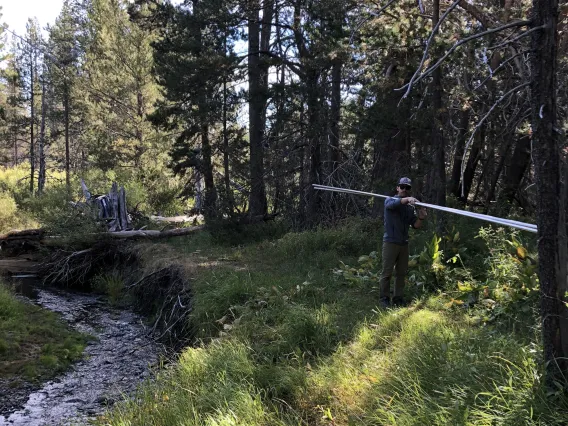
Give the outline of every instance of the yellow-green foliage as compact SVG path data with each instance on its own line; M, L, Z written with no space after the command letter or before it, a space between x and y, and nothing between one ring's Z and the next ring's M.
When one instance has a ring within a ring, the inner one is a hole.
M31 196L29 184L29 164L22 164L16 167L0 167L0 233L13 229L28 227L45 227L57 233L67 234L83 229L84 233L93 225L91 220L80 215L77 209L70 207L69 201L80 201L83 197L80 180L84 179L92 195L99 195L108 193L114 181L125 187L129 209L136 207L139 211L149 214L175 215L183 213L190 205L178 197L183 188L181 180L162 170L146 168L142 171L123 170L113 171L89 170L81 175L72 175L70 191L65 184L65 174L61 171L49 171L44 192L40 195L37 194L37 180L34 186L35 194Z
M189 207L188 203L178 198L183 188L183 184L179 178L174 178L168 170L159 170L146 168L142 171L132 171L115 170L104 171L93 169L86 172L82 176L92 194L107 194L113 182L123 185L126 191L127 203L131 209L135 207L146 214L174 215L183 214L185 209ZM80 188L79 177L75 177L74 188Z
M10 194L18 200L25 198L29 193L29 165L20 165L16 167L0 167L0 190L11 193Z
M17 222L17 207L15 202L11 195L5 192L0 192L0 233L6 232L12 228Z

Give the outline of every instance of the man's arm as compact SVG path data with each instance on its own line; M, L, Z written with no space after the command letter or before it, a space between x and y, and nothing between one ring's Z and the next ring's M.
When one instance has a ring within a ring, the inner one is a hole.
M395 197L390 197L385 200L385 209L392 210L396 209L401 206L401 201L402 199Z
M401 206L402 205L408 205L406 204L414 205L414 203L418 201L418 200L413 197L398 198L396 197L390 197L386 199L385 204L385 208L391 210L395 209Z
M423 223L427 216L427 212L425 208L420 208L417 215L416 219L413 224L412 227L416 229L420 229L422 227Z

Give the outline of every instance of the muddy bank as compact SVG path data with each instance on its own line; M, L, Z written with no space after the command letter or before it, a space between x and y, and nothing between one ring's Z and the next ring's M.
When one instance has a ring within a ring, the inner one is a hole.
M88 333L96 338L87 345L84 359L73 366L69 372L29 394L29 389L18 391L6 389L0 384L0 425L52 425L85 424L89 419L103 412L106 406L133 392L144 379L152 374L152 369L157 363L162 350L148 334L148 328L143 325L141 317L129 311L111 308L101 297L95 295L75 293L39 288L34 302L43 307L60 313L67 322L81 332Z

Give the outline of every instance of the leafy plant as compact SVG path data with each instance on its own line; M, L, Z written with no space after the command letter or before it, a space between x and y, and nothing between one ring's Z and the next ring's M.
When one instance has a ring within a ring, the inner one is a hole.
M358 260L359 266L357 267L352 267L341 262L341 268L336 268L333 272L337 277L341 277L349 283L354 285L362 283L373 283L377 284L380 280L380 260L376 251L374 251L367 255L360 256Z

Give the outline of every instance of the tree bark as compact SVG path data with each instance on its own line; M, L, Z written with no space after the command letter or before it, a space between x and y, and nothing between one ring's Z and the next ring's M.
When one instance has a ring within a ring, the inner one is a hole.
M34 146L34 60L33 49L32 49L30 65L30 95L31 99L30 112L30 118L31 122L30 129L30 168L31 166L30 175L30 191L33 195L34 189L35 161Z
M512 135L511 137L507 137L507 141L502 145L499 160L496 168L493 175L486 198L484 212L486 215L490 209L491 203L494 199L495 195L496 187L502 172L507 158L507 155L511 147L512 143Z
M436 204L442 206L446 206L446 179L445 156L445 143L443 133L443 128L442 95L443 91L441 83L442 67L438 67L434 72L432 77L433 93L433 101L434 117L432 129L432 149L434 150L435 166L435 178L434 180L436 188ZM439 18L440 0L434 0L432 24L434 28L438 24ZM443 215L439 214L437 222L437 230L440 235L444 226Z
M70 183L70 157L69 134L69 89L66 83L65 85L64 92L64 111L65 133L65 167L66 185L69 192L71 190Z
M251 190L249 200L249 213L253 216L261 215L266 213L267 207L264 179L263 139L264 131L263 127L264 123L263 117L263 100L264 96L262 93L260 55L260 31L259 14L260 4L259 0L250 0L248 4L249 9L248 16L248 66L249 88L249 135L250 157L250 174Z
M225 190L228 203L228 209L231 215L234 211L234 203L230 177L229 162L229 151L228 128L227 116L228 110L228 92L227 87L228 71L226 68L223 77L223 156L224 178ZM227 58L227 45L228 33L227 28L225 25L224 52L225 58Z
M478 164L481 157L481 149L485 140L486 127L483 123L473 142L464 173L463 183L462 181L463 189L463 197L461 196L462 190L460 186L460 199L465 203L467 203L468 198Z
M38 194L43 193L46 177L45 147L45 130L46 108L46 88L44 80L45 76L43 76L42 81L42 96L41 119L40 133L39 146L39 165L38 188Z
M212 158L212 150L209 138L209 127L205 123L201 128L202 159L202 170L205 186L205 197L204 204L205 216L208 218L213 218L217 217L217 193L214 182Z
M340 143L340 129L339 125L341 110L341 82L342 64L340 60L335 60L332 66L331 78L332 78L330 114L331 116L329 141L330 141L331 178L331 184L340 182L342 180L337 176L338 170L338 166L340 158L340 151L339 147Z
M510 164L506 171L503 181L503 189L499 197L502 202L502 213L506 216L509 212L512 204L518 191L522 180L529 166L530 160L530 137L527 135L523 135L518 140L512 155Z
M318 221L321 204L321 191L314 191L313 184L321 184L321 159L320 122L319 118L320 108L318 104L318 93L319 89L318 85L319 75L314 71L310 69L307 73L306 81L308 117L308 126L307 135L310 155L309 159L308 192L307 219L310 226L316 225Z
M452 170L451 179L451 192L457 199L461 198L460 190L461 172L462 167L467 134L469 126L470 107L469 107L461 111L460 126L457 143Z
M541 298L542 337L547 386L554 388L555 382L563 383L567 372L568 343L567 312L565 304L567 285L567 264L566 217L565 204L562 196L561 161L561 147L558 135L557 120L557 34L558 4L557 0L533 0L532 28L540 28L532 32L531 78L531 108L532 142L537 190L537 208L539 275Z
M204 229L204 225L192 227L161 231L153 230L144 230L122 231L105 234L112 238L122 239L131 238L167 238L171 237L188 235L193 233Z

